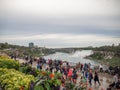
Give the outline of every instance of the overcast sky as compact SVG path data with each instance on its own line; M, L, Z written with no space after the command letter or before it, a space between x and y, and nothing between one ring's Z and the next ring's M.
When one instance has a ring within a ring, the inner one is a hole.
M40 46L53 47L77 47L96 46L109 45L116 44L120 43L120 0L0 0L0 42L7 42L11 44L23 45L27 46L29 42L34 42L34 44Z

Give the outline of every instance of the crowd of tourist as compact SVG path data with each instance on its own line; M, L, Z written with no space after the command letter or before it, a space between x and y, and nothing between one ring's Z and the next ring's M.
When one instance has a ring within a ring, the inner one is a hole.
M91 69L91 64L89 63L84 63L86 64L79 63L75 65L77 66L72 66L68 63L70 62L59 60L54 60L50 59L46 60L42 58L39 58L37 61L37 69L45 70L46 71L50 71L54 73L54 72L58 72L62 73L62 84L64 88L66 87L64 87L66 79L69 79L70 81L71 82L77 84L78 74L79 73L81 77L79 81L79 83L84 81L85 84L86 82L86 88L87 86L87 82L89 83L89 87L91 87L93 83L92 81L94 81L94 85L96 85L98 82L98 85L101 85L98 72L103 72L103 66L101 63L98 69ZM116 72L115 74L114 72L113 81L109 86L108 90L112 90L112 88L120 88L120 81L118 79L118 73Z
M99 76L99 72L103 72L103 68L102 64L100 65L98 69L91 69L91 64L89 63L83 63L85 64L80 63L80 62L75 65L76 66L72 66L68 63L70 62L59 60L54 60L50 59L46 60L43 58L36 58L38 59L34 58L34 60L31 56L30 58L26 57L25 56L25 60L28 61L29 64L33 64L33 62L36 62L36 68L40 70L47 71L52 71L50 72L54 73L58 72L62 74L61 81L62 82L61 89L59 90L66 90L65 87L66 89L65 84L67 79L68 80L72 83L76 84L77 85L79 83L84 82L87 88L88 84L90 88L93 84L93 80L94 81L94 85L101 85L100 79ZM118 73L114 73L115 75L113 77L113 81L109 86L107 89L108 90L112 90L112 88L120 88L120 81L118 79ZM78 77L80 77L79 82L77 81L78 79Z

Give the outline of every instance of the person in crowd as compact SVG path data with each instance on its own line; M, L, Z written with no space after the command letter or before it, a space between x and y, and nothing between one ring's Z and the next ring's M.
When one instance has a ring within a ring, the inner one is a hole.
M113 77L113 83L115 83L115 85L118 81L118 74L116 73Z
M60 90L66 90L65 85L65 80L63 76L61 79L61 85Z
M90 86L92 85L92 81L93 77L92 71L90 69L88 78Z
M28 61L28 56L25 56L25 60Z
M97 72L95 70L94 77L94 82L96 86L96 82L98 82L99 86L100 84L99 77Z
M66 77L66 79L68 75L68 71L69 71L67 67L63 67L63 70L64 74Z
M118 80L118 82L116 84L116 89L120 89L120 80Z
M30 55L30 61L29 62L32 66L33 60L33 59Z
M35 68L33 68L29 71L29 75L30 74L34 76L37 76L37 73L35 72Z
M110 84L108 88L106 89L109 90L120 90L120 80L119 79L117 83L116 84L116 86L114 83Z
M70 68L68 73L68 77L71 81L71 78L73 74L73 68Z
M88 74L89 76L88 70L85 71L85 75L86 81L88 78Z
M101 63L99 67L101 73L102 71L103 73L103 65Z
M34 90L35 85L34 81L31 80L29 86L29 90Z
M88 70L88 65L85 63L83 68L85 72L86 71Z
M91 69L91 63L88 63L88 69Z
M37 69L40 69L41 65L40 67L40 63L37 63Z
M82 71L81 70L82 73L83 78L84 76L84 72L85 72L83 68Z
M112 84L108 85L113 88L114 87L115 89L118 82L118 74L116 73L113 77Z
M83 64L81 64L80 67L80 71L84 70L83 69Z
M45 62L42 66L42 70L45 71L46 71L47 67L47 64Z
M76 83L77 77L77 72L75 68L73 70L72 80L73 78L73 83L77 84Z
M86 81L86 79L82 76L81 75L80 83L85 83Z
M67 65L65 60L62 65L64 67L68 66Z

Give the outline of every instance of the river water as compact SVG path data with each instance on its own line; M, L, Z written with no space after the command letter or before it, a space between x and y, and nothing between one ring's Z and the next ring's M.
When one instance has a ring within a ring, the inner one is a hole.
M92 60L87 59L83 58L85 57L92 54L94 52L91 50L80 50L82 51L77 51L73 53L69 53L71 54L67 53L57 52L55 54L51 54L47 56L44 56L45 59L51 59L56 60L54 59L58 60L67 61L73 64L78 63L79 62L84 64L85 63L90 63L92 66L100 64Z

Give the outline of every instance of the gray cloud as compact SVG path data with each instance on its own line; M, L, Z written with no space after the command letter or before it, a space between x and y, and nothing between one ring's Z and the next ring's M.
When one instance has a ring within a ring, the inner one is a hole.
M70 0L61 0L59 1L53 0L53 2L48 0L42 1L44 0L33 1L35 0L11 0L10 2L7 0L1 0L0 7L0 36L7 37L12 37L13 35L24 36L28 36L46 34L68 34L72 36L70 37L77 35L77 36L86 35L92 35L96 36L98 35L102 37L107 37L116 38L117 42L119 37L120 39L120 9L119 11L120 5L120 1L118 0L109 0L111 1L103 0L97 0L99 1L93 0L74 0L76 1ZM62 43L65 41L58 42L56 44L56 40L49 40L46 42L41 42L50 46L65 46L63 45L69 46L69 44L74 47L74 43ZM102 44L112 43L116 40L109 42L102 41ZM13 42L14 40L8 41L10 40L2 40L3 41ZM39 42L39 40L32 40L35 42ZM95 42L96 45L100 44L99 42ZM83 44L90 44L85 42L84 42ZM76 45L80 45L80 43L76 43ZM21 41L16 41L20 44ZM24 43L28 43L25 40Z
M6 18L0 21L0 30L1 28L0 34L2 35L17 34L21 35L24 34L31 35L40 34L51 33L51 34L55 33L59 33L80 34L98 34L110 36L114 36L119 37L120 35L120 27L119 22L120 24L120 18L118 17L108 17L110 18L102 17L104 18L99 17L97 18L89 17L88 19L84 18L78 19L80 18L73 20L75 19L70 19L72 18L65 20L67 19L37 19L39 20L33 19L35 20L29 19L22 19L20 20L16 18L12 18L12 21L9 17L9 19L6 19Z

